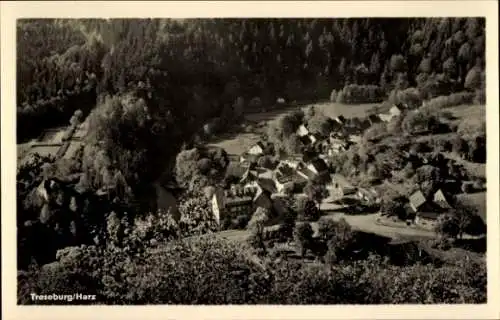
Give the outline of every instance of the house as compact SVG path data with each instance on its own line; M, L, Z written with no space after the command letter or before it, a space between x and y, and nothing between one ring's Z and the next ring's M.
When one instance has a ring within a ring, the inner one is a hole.
M389 113L392 116L390 117L400 116L402 113L402 106L399 106L395 105L390 108Z
M423 228L430 230L434 230L437 224L438 218L441 214L437 212L417 212L414 220L415 224Z
M241 155L240 156L240 163L256 163L259 158L262 155L260 154L250 154L246 152Z
M306 135L302 136L298 136L299 141L305 146L309 146L308 145L312 144L312 139L311 141L310 135Z
M409 198L409 203L411 208L415 213L420 212L431 212L435 209L434 208L431 204L426 198L423 193L419 190L412 194Z
M309 131L302 123L297 130L296 133L299 137L301 137L308 136L310 132Z
M286 190L291 190L292 192L301 190L306 186L307 180L296 171L292 170L294 171L288 174L281 174L277 173L274 180L278 193L285 193Z
M269 193L261 189L259 189L252 199L253 207L252 205L252 209L253 213L258 207L263 208L268 210L272 210L273 206L273 201L272 201Z
M378 203L381 201L379 196L376 190L372 188L366 189L368 188L358 188L356 195L358 199L365 202L373 204Z
M241 177L239 182L240 184L244 184L257 180L258 176L258 173L254 170L250 170L250 168L247 168L243 175Z
M433 202L437 204L441 209L448 210L452 208L447 198L441 189L440 189L434 194L433 201Z
M222 188L217 188L213 196L211 201L214 218L219 225L221 220L228 215L232 216L245 215L250 215L252 211L253 203L253 198L248 196L240 197L230 197Z
M371 126L372 125L378 123L382 121L379 116L375 114L372 114L368 116L368 120Z
M264 152L265 147L263 143L259 141L249 149L246 153L246 154L253 155L262 155Z
M312 180L316 178L317 176L317 174L311 170L306 166L302 163L297 167L297 173L305 179L308 180Z
M319 158L316 158L309 162L308 166L306 167L317 175L323 175L328 173L329 171L328 165L327 165L325 161Z
M231 162L230 162L226 169L225 175L226 179L231 178L237 179L239 181L242 179L247 172L249 168L247 166L243 166L241 163Z
M385 114L381 113L380 115L379 113L379 117L382 121L386 122L390 122L392 120L393 116L392 114Z
M344 116L340 115L334 118L334 120L338 123L342 125L345 124L346 120L346 118Z

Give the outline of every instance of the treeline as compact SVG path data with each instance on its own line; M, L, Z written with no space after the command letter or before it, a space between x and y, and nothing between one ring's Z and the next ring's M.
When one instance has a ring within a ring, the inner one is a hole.
M52 108L62 112L67 108L74 109L73 104L65 101L66 97L91 95L85 102L91 103L95 93L115 93L137 88L139 81L151 86L152 92L176 92L173 111L181 112L191 99L203 99L200 117L217 115L226 101L232 102L239 95L250 98L257 95L266 103L273 102L278 95L293 100L328 98L332 89L341 90L346 84L377 85L387 94L392 90L420 86L432 87L437 95L464 88L467 76L471 69L481 72L484 68L485 36L483 18L384 19L372 19L200 19L174 20L159 19L65 20L22 20L18 26L18 112L20 120L31 119L18 134L20 138L35 134L43 128L34 126L35 120L55 113ZM338 100L357 103L360 98ZM99 85L94 89L94 76ZM381 99L377 93L372 99Z
M237 243L209 238L175 241L164 247L135 254L119 248L100 249L93 246L75 247L60 251L57 262L18 274L18 304L44 304L30 299L30 293L49 294L63 294L75 290L89 294L95 294L97 299L91 304L216 304L386 304L415 303L422 304L445 303L484 303L486 299L486 268L484 262L469 261L464 258L441 267L431 265L394 266L377 256L366 259L335 264L307 263L298 261L277 259L270 256L259 259L249 248ZM58 301L48 301L47 304L58 304ZM75 305L85 301L73 301Z

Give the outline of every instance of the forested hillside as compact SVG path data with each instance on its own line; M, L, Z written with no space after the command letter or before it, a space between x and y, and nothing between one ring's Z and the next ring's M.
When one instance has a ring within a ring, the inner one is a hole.
M29 270L27 283L19 291L44 287L44 280L62 286L71 277L95 287L82 289L103 295L104 303L171 302L170 290L158 302L152 280L131 275L170 271L169 259L160 260L159 270L141 258L151 256L150 248L162 242L215 230L211 219L211 208L202 192L200 178L221 183L229 161L224 149L190 149L197 141L204 125L215 119L224 130L239 121L244 113L275 107L278 98L288 104L330 99L343 104L391 102L429 101L433 98L458 92L458 106L464 97L483 105L485 101L485 21L479 18L367 19L138 19L19 20L17 33L17 143L37 137L46 129L66 125L75 111L80 110L88 125L88 133L75 157L57 160L37 156L18 169L18 269ZM240 272L223 279L221 287L235 285L235 302L297 302L307 295L308 286L316 289L336 276L337 269L316 278L308 267L296 267L307 279L289 300L279 298L295 276L287 273L288 264L266 265L263 269L241 256L241 248L224 249L227 244L216 243L207 253L223 260L221 266L256 277L243 284L258 291L238 291ZM363 292L371 294L372 301L389 302L399 290L382 293L385 283L381 276L368 284L352 282L352 272L368 275L368 263L349 263L340 278L346 287L327 287L332 299L343 303L364 302ZM154 187L159 180L175 180L175 176L186 178L178 184L191 190L178 196L180 221L173 222L170 213L157 211ZM484 295L475 300L475 291L461 292L471 287L485 289L484 272L469 282L460 283L461 293L450 298L435 278L426 278L428 302L457 302L484 300ZM209 264L200 266L198 245L182 243L181 247L196 253L191 260L181 260L177 247L161 249L192 271L213 267ZM51 278L51 269L38 268L57 259L63 262L62 280ZM206 292L199 289L197 303L233 302L222 296L204 300ZM386 276L403 277L407 269L383 266ZM418 266L410 270L411 277L418 278L436 269ZM351 283L360 293L345 300L338 293L349 291ZM229 268L230 256L243 259L238 270ZM397 301L421 299L410 290ZM450 267L454 277L463 279L464 269ZM184 275L183 290L192 290L188 275ZM188 295L173 302L189 303ZM311 302L324 302L322 297L310 297ZM176 160L185 166L175 172ZM138 292L125 292L129 284ZM90 269L98 270L96 274L85 276ZM431 292L436 287L440 293L434 297ZM275 140L286 141L284 137L277 135Z
M333 89L341 89L347 84L379 84L387 96L393 88L426 87L430 95L445 94L469 85L473 88L481 85L465 83L471 68L480 74L484 67L485 36L483 19L470 18L452 19L285 19L121 20L51 20L21 21L18 26L18 94L19 140L35 135L45 126L50 126L64 119L76 109L76 102L88 109L93 106L97 93L115 94L145 86L162 109L169 109L174 116L188 116L180 111L193 100L201 101L192 111L202 118L219 114L225 102L232 103L237 96L251 97L258 96L266 103L274 101L277 95L293 100L327 98Z

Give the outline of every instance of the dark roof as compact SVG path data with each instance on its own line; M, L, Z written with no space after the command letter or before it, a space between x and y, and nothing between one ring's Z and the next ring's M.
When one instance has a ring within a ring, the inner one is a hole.
M379 116L374 114L370 114L372 115L369 115L368 119L373 123L377 123L382 121L381 120Z
M270 193L276 193L277 191L275 183L272 179L263 178L259 178L257 182L262 189Z
M304 136L298 137L299 141L301 141L304 145L308 145L312 143L312 142L309 137L310 136L306 135Z
M311 165L319 172L321 172L328 171L328 167L326 163L323 159L319 158L317 158L311 161Z

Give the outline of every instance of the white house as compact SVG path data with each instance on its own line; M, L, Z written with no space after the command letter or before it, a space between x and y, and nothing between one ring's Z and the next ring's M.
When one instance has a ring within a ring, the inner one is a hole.
M310 132L309 131L302 123L297 130L296 133L299 137L301 137L309 135Z
M262 142L258 142L250 148L247 152L247 154L256 155L262 155L264 152L264 148L265 148Z
M392 117L401 115L402 112L400 108L395 105L389 110L389 112L392 116Z

